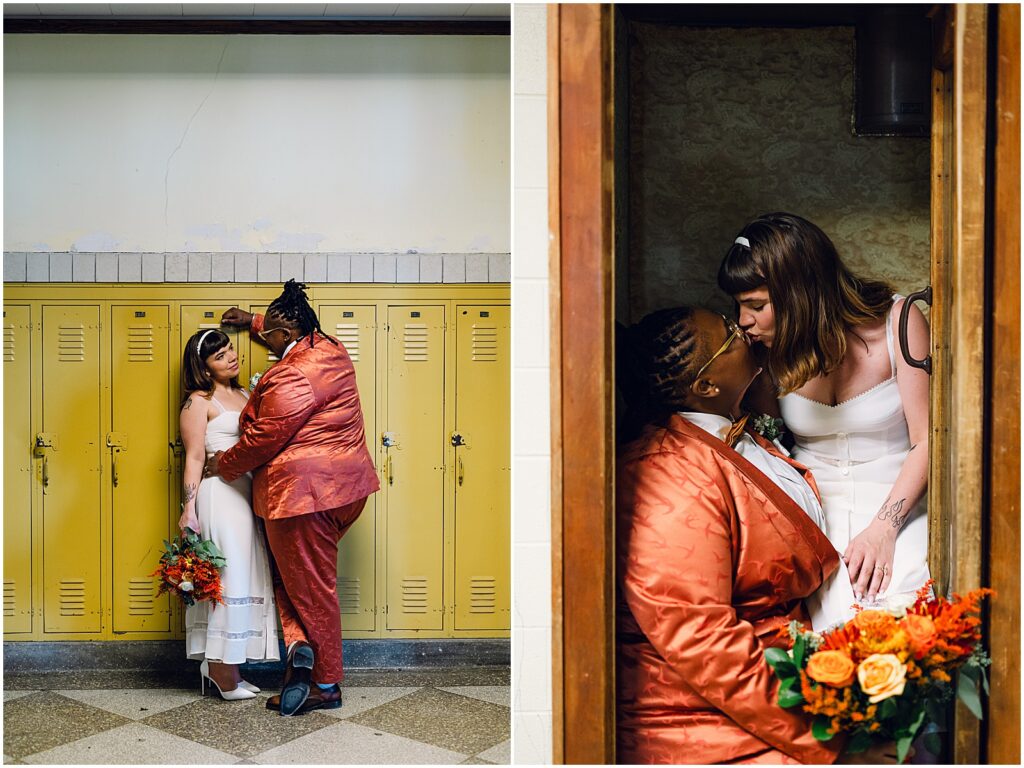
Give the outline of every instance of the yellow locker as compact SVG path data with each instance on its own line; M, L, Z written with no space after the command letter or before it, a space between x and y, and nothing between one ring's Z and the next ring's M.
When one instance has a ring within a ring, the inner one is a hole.
M4 633L28 633L32 631L32 481L33 457L31 363L31 307L6 305L3 310L4 322L3 380L4 402L4 484L3 489L4 541Z
M402 630L439 630L443 628L444 477L445 447L444 440L445 306L388 306L387 412L382 426L385 468L384 492L387 513L386 578L387 629Z
M249 337L250 359L249 372L241 383L246 387L252 374L265 372L274 364L279 361L278 357L271 352L269 348L260 342ZM269 304L249 305L248 311L254 314L266 315Z
M337 589L344 630L374 631L376 627L376 501L378 494L372 494L359 518L342 540L338 556ZM346 347L354 365L370 455L376 457L376 385L377 365L376 342L376 305L320 305L318 312L322 329L336 338Z
M455 630L510 629L510 566L508 537L495 534L510 529L510 308L506 306L456 306L455 429L451 441L455 451Z
M167 411L171 396L169 381L169 306L141 305L111 307L111 429L105 441L111 467L113 559L113 632L166 632L170 630L170 596L156 597L157 580L149 575L157 566L161 551L161 541L169 536L168 511L171 505L171 471L170 440Z
M43 305L42 430L36 441L41 458L40 478L43 485L43 546L44 632L101 632L101 559L105 548L101 533L101 423L100 306Z

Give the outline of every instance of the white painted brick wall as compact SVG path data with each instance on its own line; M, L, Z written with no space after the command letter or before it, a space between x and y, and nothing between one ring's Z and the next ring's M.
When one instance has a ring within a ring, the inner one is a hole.
M513 553L514 594L513 627L513 761L517 764L549 764L553 761L552 742L551 614L550 397L547 180L546 5L513 5L514 83L514 274L509 274L513 265L492 255L489 272L490 280L510 276L513 282Z

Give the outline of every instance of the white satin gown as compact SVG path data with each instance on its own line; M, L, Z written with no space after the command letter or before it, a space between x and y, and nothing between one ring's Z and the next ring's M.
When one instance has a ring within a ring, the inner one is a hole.
M198 488L196 508L203 539L211 539L223 553L227 563L221 572L223 605L200 602L186 609L186 652L189 659L219 661L229 664L241 664L249 660L279 660L276 609L264 535L251 507L251 475L245 474L229 484L218 477L203 478ZM239 412L227 410L214 397L212 401L221 412L206 425L205 447L207 455L231 448L239 439Z
M833 407L792 393L780 398L780 407L786 427L796 437L793 457L812 471L821 494L825 521L825 533L841 556L853 537L863 531L879 511L895 482L911 448L908 427L897 382L892 309L886 320L886 337L892 375L884 382ZM875 604L862 603L863 607L898 607L907 605L929 578L927 559L928 537L927 500L925 495L911 510L907 521L897 537L891 583ZM819 589L823 611L815 622L815 630L853 617L852 594L845 568L841 569Z

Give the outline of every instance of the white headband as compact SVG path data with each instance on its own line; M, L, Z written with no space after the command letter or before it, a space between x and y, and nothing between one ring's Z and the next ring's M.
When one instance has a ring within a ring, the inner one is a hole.
M201 354L200 352L202 344L205 339L209 334L214 333L214 329L207 329L199 338L196 348L196 353L200 360L202 360Z
M740 236L735 239L734 243L750 248L749 240L746 237Z

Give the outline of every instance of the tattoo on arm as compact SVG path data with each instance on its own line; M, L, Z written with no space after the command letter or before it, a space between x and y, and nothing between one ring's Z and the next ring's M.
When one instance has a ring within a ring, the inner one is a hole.
M888 520L894 529L898 530L902 528L908 518L910 510L904 510L906 499L902 498L888 506L889 498L887 498L878 514L877 518L884 521Z
M183 410L189 410L192 404L192 397L190 396L187 400L183 406Z
M193 483L187 483L184 487L184 503L187 504L195 498L197 491L197 484Z

